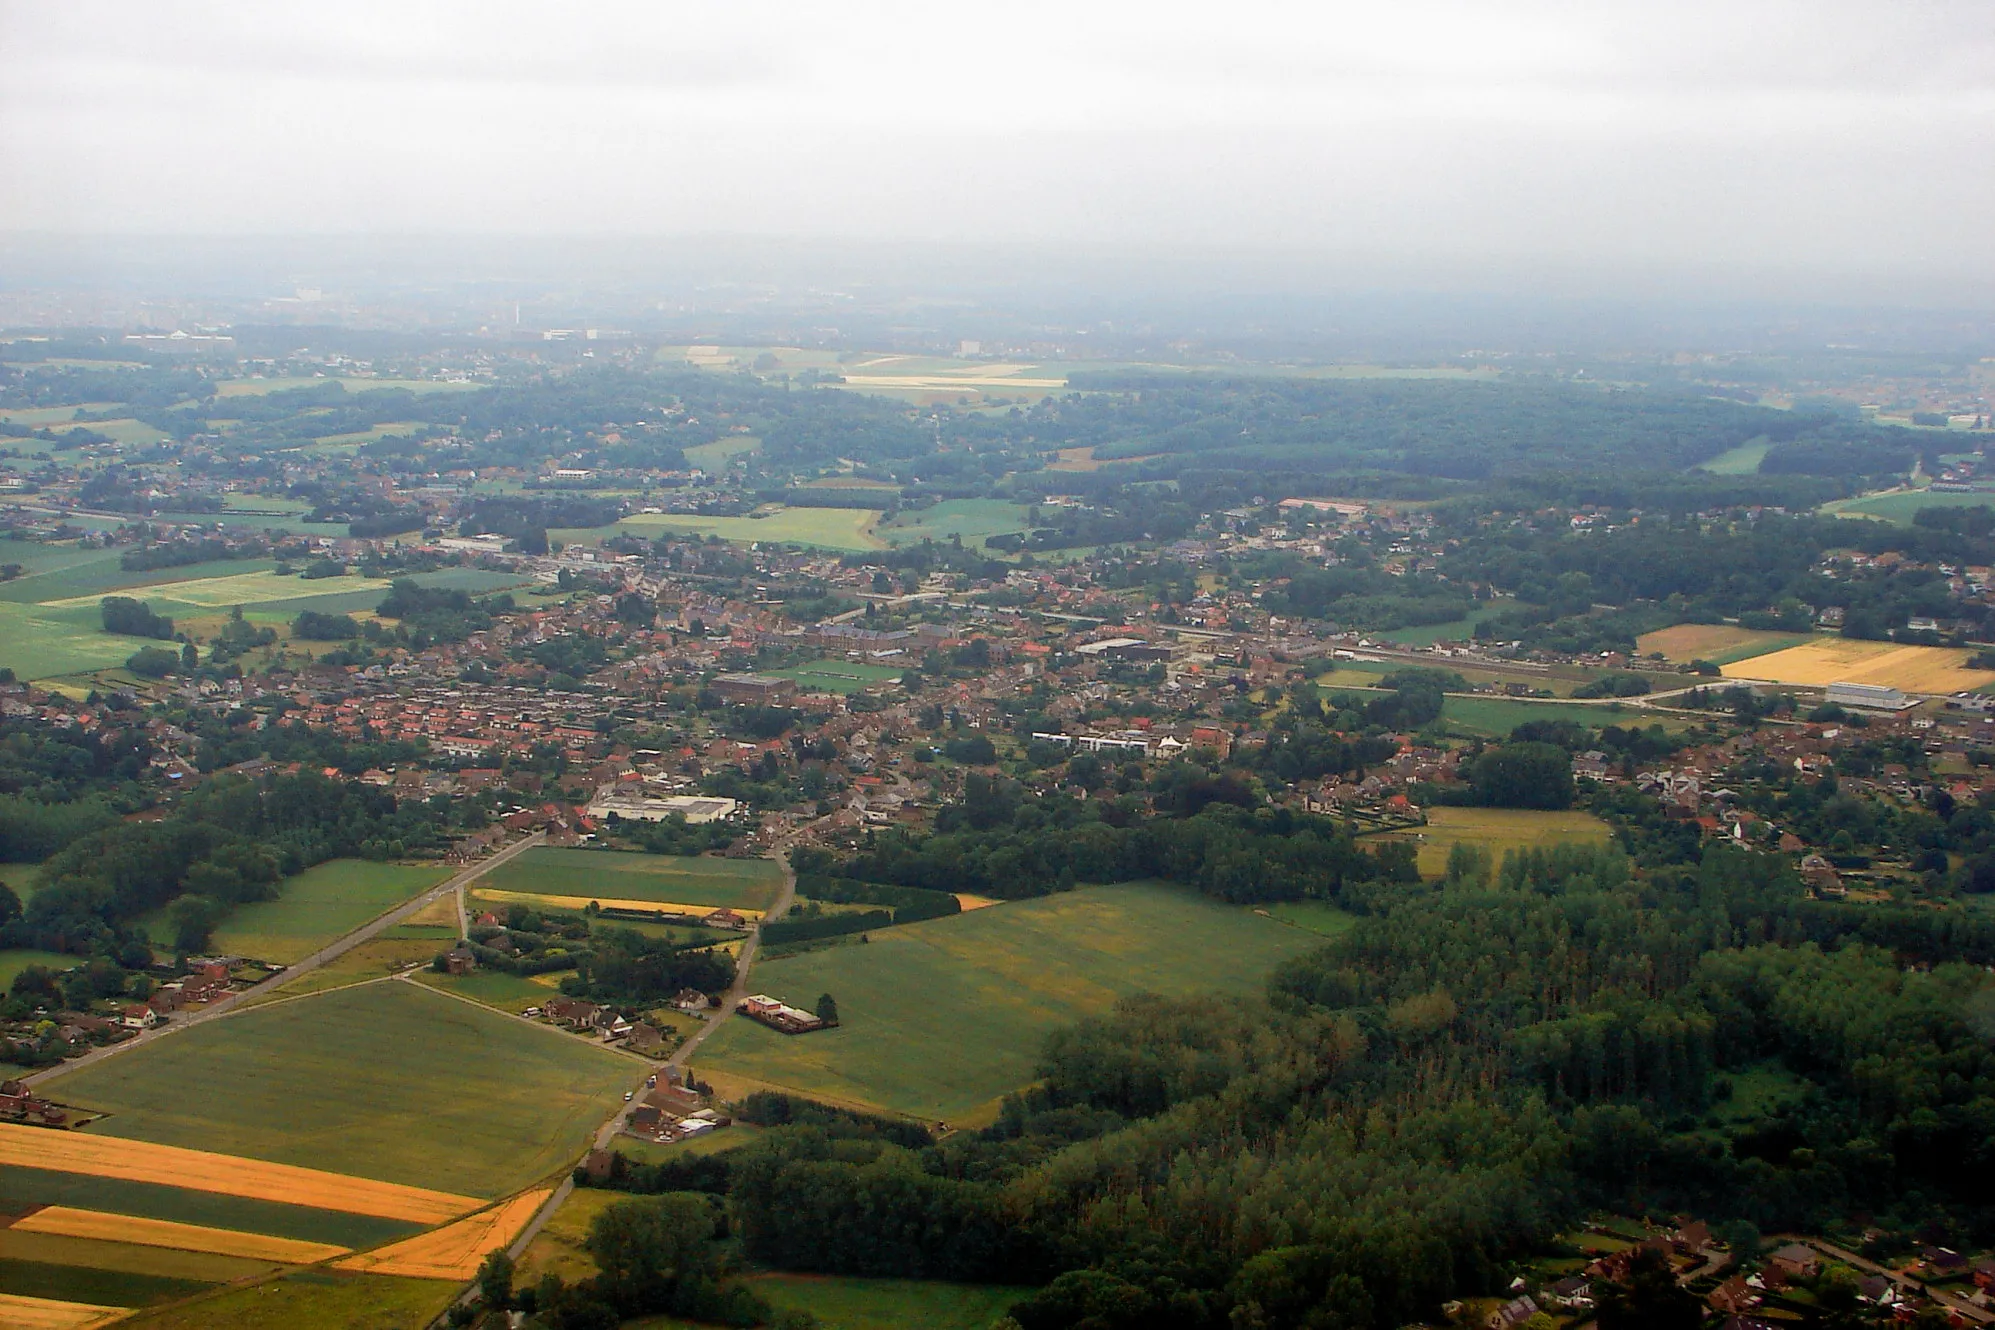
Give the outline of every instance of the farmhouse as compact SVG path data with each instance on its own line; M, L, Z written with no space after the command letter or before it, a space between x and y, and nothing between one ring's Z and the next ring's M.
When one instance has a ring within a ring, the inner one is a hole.
M755 995L742 999L737 1008L741 1014L786 1034L798 1034L825 1028L825 1023L812 1013L795 1008L767 995Z

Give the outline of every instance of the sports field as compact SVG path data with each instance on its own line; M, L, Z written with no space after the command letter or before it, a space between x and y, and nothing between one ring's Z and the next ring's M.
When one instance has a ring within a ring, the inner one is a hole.
M229 1016L60 1077L49 1089L62 1100L113 1114L77 1140L110 1147L113 1138L216 1151L262 1160L351 1174L350 1185L371 1179L469 1196L503 1195L570 1164L642 1068L634 1061L597 1046L399 981L351 987ZM470 1208L454 1199L429 1203L432 1223ZM200 1184L176 1175L162 1180L186 1187ZM300 1195L298 1203L326 1205L327 1201Z
M1683 729L1687 722L1666 712L1641 709L1619 702L1596 703L1522 700L1495 697L1451 695L1444 700L1443 717L1449 728L1494 737L1506 737L1518 726L1531 721L1568 721L1594 728L1610 725L1643 728L1658 724L1667 729Z
M1744 678L1807 686L1821 686L1841 682L1881 685L1916 693L1948 693L1974 690L1995 682L1995 671L1970 669L1965 664L1971 652L1963 648L1915 646L1837 637L1819 637L1806 644L1722 666L1726 678Z
M358 1254L337 1262L338 1268L406 1277L467 1280L475 1275L487 1252L509 1245L552 1193L548 1188L526 1191L497 1205L434 1230L373 1251Z
M223 1291L213 1296L139 1316L120 1325L149 1330L398 1330L429 1325L463 1289L460 1281L440 1281L308 1269L276 1281Z
M1487 848L1498 863L1507 851L1549 847L1559 844L1606 844L1612 835L1607 825L1587 812L1441 807L1427 810L1428 825L1410 831L1387 833L1378 839L1410 840L1417 845L1418 867L1423 876L1438 877L1444 872L1451 849L1458 843L1473 843Z
M1813 634L1756 631L1725 624L1679 624L1637 638L1637 651L1644 656L1659 652L1669 661L1681 663L1702 659L1723 666L1813 641ZM1696 683L1696 679L1683 679L1684 684Z
M849 694L876 684L897 681L903 671L893 667L831 659L768 672L775 677L787 678L796 682L800 690L810 692Z
M656 908L659 903L679 903L758 910L766 909L780 888L783 874L775 860L676 856L550 848L541 845L505 862L478 880L478 887L601 901L614 898Z
M615 527L651 537L667 530L701 535L716 534L728 541L790 543L846 552L858 552L887 548L887 543L872 532L880 513L871 509L845 508L782 507L765 517L734 517L679 514L637 514L622 519Z
M1274 964L1320 944L1311 934L1177 887L1149 882L1095 887L885 930L855 942L759 963L754 987L808 1008L826 991L837 999L842 1025L833 1031L791 1038L742 1019L725 1024L696 1058L700 1074L744 1078L840 1102L876 1106L925 1118L955 1120L989 1111L997 1098L1029 1081L1045 1035L1083 1016L1107 1011L1118 997L1134 992L1254 991Z
M216 953L239 955L286 965L300 960L398 904L447 878L452 870L441 866L405 866L344 858L319 864L280 883L278 899L236 907L215 931L210 945ZM151 931L154 937L168 937L162 922Z

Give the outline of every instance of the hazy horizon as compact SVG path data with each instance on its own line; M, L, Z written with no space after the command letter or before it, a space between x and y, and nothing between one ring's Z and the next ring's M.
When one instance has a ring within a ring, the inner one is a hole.
M88 3L46 8L0 0L0 171L20 186L0 196L9 254L102 254L115 239L273 237L496 251L561 241L693 271L697 246L869 250L889 281L895 245L980 255L978 269L1040 255L1042 271L1111 269L1168 285L1574 295L1642 299L1767 299L1981 308L1995 302L1995 264L1984 239L1995 183L1985 164L1995 118L1995 13L1986 6L1748 3L1635 7L1412 5L1010 8L996 21L929 7L663 9L615 4L553 14L528 6L344 6L335 14L188 6L167 10Z

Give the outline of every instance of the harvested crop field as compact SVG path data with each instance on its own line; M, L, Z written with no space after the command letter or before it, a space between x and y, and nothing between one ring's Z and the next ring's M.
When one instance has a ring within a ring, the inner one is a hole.
M0 1324L15 1330L82 1330L106 1324L125 1314L127 1308L102 1306L0 1293Z
M435 1230L374 1251L359 1254L336 1263L340 1269L417 1278L468 1279L475 1275L485 1256L494 1249L510 1245L551 1193L551 1188L525 1192L494 1207Z
M0 1165L80 1173L272 1200L291 1205L348 1212L423 1223L437 1223L459 1216L479 1203L477 1199L376 1180L162 1144L0 1123Z
M566 910L582 910L592 903L603 908L703 916L716 907L704 904L602 896L576 896L504 890L480 887L472 891L473 898L500 903L524 903ZM764 911L737 907L736 912L748 918L760 918Z
M689 857L542 847L531 849L498 866L478 880L478 887L604 901L614 898L644 903L643 908L660 908L660 903L680 903L758 911L766 908L782 884L782 870L774 860Z
M14 1223L8 1231L48 1234L273 1261L288 1264L308 1264L343 1255L346 1247L60 1206L48 1206Z
M274 1164L230 1159L230 1169L250 1170L310 1164L296 1175L339 1183L349 1196L343 1204L264 1191L274 1199L352 1209L362 1200L387 1208L366 1211L434 1223L468 1214L491 1196L509 1194L570 1164L642 1069L625 1055L400 981L385 981L272 1004L207 1023L61 1077L51 1091L66 1101L112 1114L79 1140L106 1148L135 1144L105 1138L130 1137L172 1146L220 1148ZM226 1093L191 1094L195 1086L226 1087ZM160 1180L191 1186L175 1175Z
M19 1214L38 1206L57 1205L128 1216L166 1220L233 1231L275 1235L354 1250L363 1249L409 1236L425 1224L340 1211L288 1205L264 1199L34 1167L0 1167L0 1211Z
M1813 635L1804 633L1762 632L1725 624L1681 624L1643 635L1637 641L1637 649L1643 655L1659 652L1669 661L1679 663L1704 660L1723 665L1808 643Z
M1724 677L1763 680L1805 686L1821 686L1841 682L1887 686L1915 693L1946 693L1969 691L1995 683L1995 671L1970 669L1966 663L1971 652L1964 648L1909 646L1886 642L1824 637L1799 646L1722 667Z

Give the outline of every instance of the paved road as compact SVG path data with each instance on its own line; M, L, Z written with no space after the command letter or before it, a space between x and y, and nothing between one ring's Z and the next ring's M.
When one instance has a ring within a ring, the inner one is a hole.
M750 973L760 942L759 929L746 939L737 958L737 975L734 983L723 999L723 1005L691 1036L676 1049L665 1065L682 1068L692 1052L732 1015L739 1000L748 994ZM575 1189L571 1170L510 1246L507 1253L515 1260L522 1259L529 1246ZM787 859L788 842L778 847L775 856L785 875L781 889L764 916L765 920L778 918L794 904L796 876ZM600 1128L591 1146L596 1149L607 1149L622 1130L637 1101L624 1104ZM469 1301L475 1291L468 1288L458 1302Z
M248 997L276 990L300 975L324 965L407 918L448 893L453 893L498 865L543 842L545 834L537 832L468 867L419 896L379 916L267 980L192 1012L177 1013L161 1026L115 1045L110 1045L25 1078L39 1086L62 1075L161 1038L165 1038L231 1013Z
M1864 1272L1885 1277L1901 1288L1922 1294L1976 1322L1986 1324L1995 1320L1995 1315L1955 1294L1931 1287L1923 1280L1875 1262L1812 1236L1781 1234L1772 1239L1777 1242L1799 1242Z

